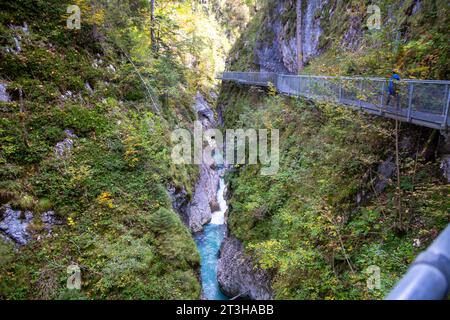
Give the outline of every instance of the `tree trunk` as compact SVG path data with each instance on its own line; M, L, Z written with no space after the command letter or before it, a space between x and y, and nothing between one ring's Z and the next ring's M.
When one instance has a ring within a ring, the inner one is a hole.
M155 13L154 15L155 7L155 0L150 0L150 8L151 12L150 20L151 20L150 24L150 28L151 44L152 51L156 52L157 51L157 47L155 33Z
M302 0L297 0L296 9L297 18L296 25L296 31L297 53L297 57L298 73L300 73L303 69L304 65L303 64L303 56L302 35Z
M30 147L26 125L26 119L25 121L26 114L25 105L24 107L23 92L21 88L19 90L19 100L20 116L20 120L22 131L23 140L26 147L28 148Z
M397 181L396 192L396 203L399 221L398 222L398 231L402 233L405 231L403 223L402 199L401 181L400 178L401 178L400 174L400 168L399 135L399 122L396 118L395 122L396 126L395 126L396 160Z

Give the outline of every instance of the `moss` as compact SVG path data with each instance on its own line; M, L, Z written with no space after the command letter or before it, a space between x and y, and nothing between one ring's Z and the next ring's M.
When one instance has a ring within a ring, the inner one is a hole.
M52 204L50 200L46 198L40 198L36 204L35 208L34 208L36 212L41 213L48 211L52 209Z
M18 208L20 210L33 210L34 207L36 203L35 199L33 199L33 197L29 195L24 195L12 203L13 206Z
M182 66L178 55L167 52L158 56L141 55L146 49L147 34L143 33L147 7L135 8L136 14L125 24L110 29L108 41L93 39L89 14L87 10L82 30L70 32L64 29L61 19L67 6L59 1L49 3L24 1L17 13L17 4L7 3L0 14L1 46L10 46L13 33L8 26L11 22L20 25L26 18L31 34L23 37L21 53L0 52L0 69L14 101L0 105L0 202L12 204L23 210L33 210L35 218L29 226L34 241L17 251L0 241L0 299L196 299L200 297L199 270L199 256L190 233L174 211L166 189L168 185L182 186L191 194L199 171L195 166L173 166L170 157L170 134L174 127L186 127L195 117L191 105L197 91L209 92L211 83L203 84L207 71L190 70ZM82 289L75 294L66 289L67 266L73 262L82 267ZM73 148L62 157L56 155L54 149L56 144L66 138L65 129L71 129L77 137L73 139ZM149 85L154 96L167 92L170 100L159 115L151 107L147 89ZM46 227L39 219L39 214L52 209L61 223L54 225L50 237ZM123 40L122 47L131 57L148 82L144 85L127 58L112 43L115 36ZM206 61L195 48L195 54L203 66ZM109 16L109 23L114 23L124 17ZM93 93L85 88L86 82L93 88ZM115 66L115 73L107 69L110 64ZM18 97L21 90L23 99L22 105ZM46 4L51 9L39 11ZM167 228L163 234L160 224Z

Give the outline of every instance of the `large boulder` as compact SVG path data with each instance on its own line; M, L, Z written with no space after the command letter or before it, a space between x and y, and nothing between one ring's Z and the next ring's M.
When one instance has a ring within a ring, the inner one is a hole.
M208 223L211 219L212 213L211 208L217 200L216 199L217 188L219 183L219 175L217 171L213 169L210 165L204 163L200 165L200 177L196 185L193 198L187 209L189 220L189 226L193 232L198 232L203 229L203 225Z
M243 246L237 238L228 236L223 242L221 248L217 271L217 278L221 289L228 297L236 297L257 300L268 300L273 299L273 293L270 286L271 280L269 274L265 271L255 266L250 255L245 255Z
M29 211L21 212L23 211L13 210L10 205L7 205L2 208L3 213L2 218L0 222L0 230L7 238L11 239L16 243L20 245L25 245L31 238L28 228L29 223L33 220L33 214Z
M55 147L55 153L58 158L63 158L69 155L73 147L74 143L74 139L78 138L77 137L71 130L67 129L64 132L66 137L65 139L57 143Z

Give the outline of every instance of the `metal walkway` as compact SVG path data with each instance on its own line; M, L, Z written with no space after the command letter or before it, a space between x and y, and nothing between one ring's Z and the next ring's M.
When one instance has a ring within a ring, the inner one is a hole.
M268 86L272 83L279 93L295 96L300 96L315 100L330 101L381 116L436 129L447 130L450 124L449 110L450 100L450 81L428 80L403 80L398 82L399 98L391 97L388 105L388 96L387 92L388 80L383 78L342 77L299 75L289 75L261 72L224 72L216 77L224 81L231 81L245 85Z

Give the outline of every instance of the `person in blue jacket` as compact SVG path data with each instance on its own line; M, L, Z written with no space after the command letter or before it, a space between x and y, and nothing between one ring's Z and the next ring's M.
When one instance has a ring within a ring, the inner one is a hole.
M395 105L398 110L400 107L400 102L398 88L398 82L401 80L398 69L393 69L393 74L389 80L388 89L388 95L386 103L386 107L387 105L388 107L392 97L395 99Z

